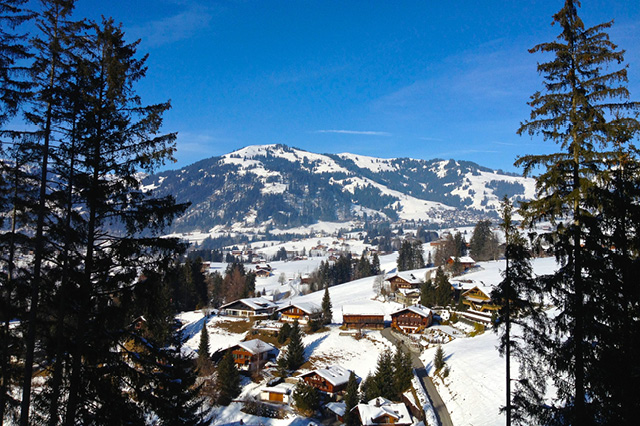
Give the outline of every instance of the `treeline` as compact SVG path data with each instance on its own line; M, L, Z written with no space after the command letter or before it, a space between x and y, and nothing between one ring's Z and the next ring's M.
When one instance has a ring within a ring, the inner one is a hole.
M160 238L166 227L188 207L170 196L158 197L144 190L138 179L141 173L154 173L174 152L176 135L160 133L163 113L171 107L168 101L146 106L136 92L136 85L146 74L145 56L137 54L137 42L128 42L120 26L107 17L98 22L74 19L72 0L43 0L36 11L25 10L25 0L0 1L0 150L0 218L1 222L0 295L0 415L3 423L63 425L88 424L202 424L207 416L194 384L196 377L192 360L181 357L182 337L173 316L177 303L193 304L177 292L189 271L178 266L178 258L185 248L176 239ZM203 286L192 277L195 301L203 295ZM27 21L34 30L30 37L25 33ZM154 319L148 325L144 316Z
M343 254L335 261L322 261L317 269L310 274L310 291L316 291L320 289L379 274L381 274L379 257L376 252L370 256L364 254L358 259L353 259L350 254Z

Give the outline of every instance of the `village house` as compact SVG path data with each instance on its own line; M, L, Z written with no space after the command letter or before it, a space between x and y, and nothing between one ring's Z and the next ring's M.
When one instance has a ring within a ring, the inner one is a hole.
M363 426L407 426L413 423L412 417L404 403L395 403L383 397L378 397L371 400L366 404L359 404L354 408L360 417L360 421Z
M311 386L321 391L332 394L338 393L342 391L346 388L351 371L340 366L331 366L326 368L314 370L308 373L303 374L299 377Z
M290 404L292 400L292 396L295 389L295 384L284 382L286 383L281 383L272 387L266 387L261 389L260 394L260 399L266 402L275 403Z
M343 326L349 329L384 329L384 314L379 312L372 312L370 307L358 305L343 305L342 310L343 322Z
M475 267L475 262L471 257L467 256L463 256L458 258L458 260L462 268L465 270ZM456 257L452 256L447 260L447 264L451 266L455 263L455 261Z
M274 359L277 354L277 349L272 345L259 339L254 339L245 342L241 342L229 349L236 365L241 371L255 372L262 368L270 359Z
M491 288L487 287L482 288L479 286L475 286L472 288L463 292L461 296L463 304L475 311L486 312L492 312L500 310L500 306L493 302L490 296Z
M391 314L392 322L391 327L406 333L419 333L423 330L431 325L433 320L433 313L430 309L418 304L416 304L399 310Z
M237 317L242 317L249 318L259 316L269 316L277 309L277 305L263 297L258 297L254 298L247 298L234 301L221 306L220 311L221 315Z
M422 283L422 282L415 274L411 272L406 271L404 272L399 272L384 279L389 282L392 291L403 288L404 289L419 289Z
M399 288L395 293L396 302L401 304L404 306L410 306L419 303L421 294L420 289L416 289L412 288L408 289L404 288Z
M322 315L321 307L312 302L296 302L278 309L278 311L281 315L279 320L286 322L293 322L297 319L300 324L307 324L311 321L320 319Z

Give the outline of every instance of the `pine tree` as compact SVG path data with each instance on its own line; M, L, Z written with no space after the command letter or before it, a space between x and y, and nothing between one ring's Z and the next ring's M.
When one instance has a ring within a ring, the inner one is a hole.
M537 421L551 421L584 425L615 418L617 410L603 409L602 401L609 398L608 390L602 388L599 375L598 342L603 342L603 326L600 322L600 299L603 283L595 267L602 265L600 231L610 232L599 223L602 201L592 197L608 168L616 162L615 143L627 145L630 140L618 141L618 135L636 133L639 125L633 116L640 108L638 103L628 101L627 68L611 70L612 64L623 62L623 53L610 41L606 30L611 27L612 21L586 29L578 14L579 1L566 0L564 6L553 18L561 31L556 41L540 44L531 49L531 53L540 52L552 55L551 61L537 65L545 81L545 91L534 93L529 104L532 108L530 120L523 123L518 133L538 134L559 144L560 152L547 155L530 155L519 159L516 164L524 167L525 175L543 170L538 178L536 199L524 205L524 214L529 223L550 219L555 228L540 237L551 243L561 266L556 273L542 278L547 295L558 308L558 314L553 320L551 338L543 343L539 341L530 347L553 368L539 373L552 377L557 392L554 405L539 405L540 395L532 400L537 404L528 406L531 416ZM547 325L541 324L537 330L542 330Z
M351 410L359 403L358 382L355 373L351 371L345 392L344 399L345 406L345 410L344 421L347 426L358 426L358 421L357 414Z
M491 220L481 220L475 226L470 243L471 256L477 261L494 260L498 254L498 241L496 236L491 229Z
M452 299L452 294L451 285L446 274L440 266L436 271L436 275L434 280L435 292L435 302L437 306L446 306L450 304Z
M25 42L26 35L18 32L19 27L31 18L31 14L22 9L27 0L0 1L0 159L0 208L1 215L0 224L3 230L10 229L0 235L0 244L3 248L0 267L3 272L0 277L0 422L10 418L15 419L19 403L11 389L18 384L19 372L16 363L9 360L20 358L20 338L10 326L10 321L19 317L28 308L17 299L17 290L24 278L17 275L16 253L19 249L19 240L23 240L27 236L20 233L20 217L26 210L20 207L25 204L26 198L25 188L28 192L33 187L23 166L22 153L18 146L6 149L5 144L9 147L15 143L15 134L4 127L5 123L17 114L21 105L26 101L30 83L20 77L24 69L19 63L28 59L30 55ZM4 223L5 217L11 221L7 228Z
M432 280L429 279L421 284L420 293L420 304L427 307L432 307L436 305L436 289L433 284Z
M200 335L200 340L198 350L198 356L197 361L199 371L207 370L210 362L209 343L209 334L207 328L207 320L206 316L203 320L203 324Z
M217 387L219 392L218 401L217 401L219 405L227 406L241 393L240 382L240 377L239 372L235 365L231 352L229 350L218 364L217 381Z
M445 365L445 360L444 351L440 345L436 348L436 352L434 356L434 367L436 371L437 372L441 370Z
M303 381L299 381L292 396L297 410L306 416L312 416L316 410L320 407L320 396L317 389L307 384Z
M530 254L525 240L513 222L512 217L513 206L505 195L501 205L502 221L501 227L504 233L506 245L505 250L505 269L503 273L503 279L491 294L491 298L501 307L496 318L494 330L500 334L499 352L505 356L506 362L506 403L505 408L507 425L511 424L513 414L511 392L511 359L512 351L517 351L520 347L510 331L512 322L517 322L516 315L525 316L529 319L522 322L522 326L527 330L528 320L540 315L539 307L543 305L543 301L537 298L532 294L535 290L530 262ZM523 335L531 335L524 331ZM526 382L526 377L521 378Z
M398 398L411 386L413 375L411 356L408 351L403 350L398 346L394 355L393 360L394 376L393 376L395 391Z
M321 305L322 311L322 323L326 325L331 323L333 315L332 312L332 305L329 292L329 287L325 285L325 290L322 301Z
M398 400L398 395L394 383L394 373L393 356L390 350L387 349L379 355L371 391L374 394L372 398L377 396L381 396L391 400Z
M305 362L304 353L304 346L302 343L301 335L301 331L297 320L294 322L289 335L290 341L287 347L286 359L287 363L287 367L290 371L294 371L298 369Z

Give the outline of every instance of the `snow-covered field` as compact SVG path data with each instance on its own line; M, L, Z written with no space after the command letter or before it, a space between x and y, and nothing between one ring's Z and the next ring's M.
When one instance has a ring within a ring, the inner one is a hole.
M435 380L436 385L450 413L455 425L496 425L504 423L504 417L498 411L504 403L505 386L504 381L504 360L497 352L498 336L489 330L477 337L457 337L443 346L451 374L443 381ZM328 331L305 336L306 356L310 361L309 369L318 368L336 364L355 371L358 376L364 378L375 369L379 353L391 344L375 331L367 333L364 338L357 340L353 337L341 334L338 326L342 320L342 306L348 305L385 313L386 319L401 306L396 303L376 300L373 288L374 276L330 288L334 323ZM272 262L273 274L270 278L258 279L257 290L265 289L268 295L276 290L282 292L292 286L288 283L282 286L277 280L283 272L288 279L313 271L323 258L311 258L307 260L292 262ZM239 411L239 404L233 403L230 407L217 409L215 424L228 424L242 419L246 423L282 426L305 421L299 417L279 420L252 417ZM487 288L499 283L504 266L504 261L481 262L474 272L465 274L462 278L472 281L471 286L476 285ZM211 317L208 323L212 351L231 346L245 338L246 333L232 333L218 327L217 322L229 320L222 317ZM181 314L187 332L191 337L185 345L193 351L197 348L204 314L197 312ZM534 259L533 267L535 274L551 273L557 267L553 258ZM283 305L293 302L314 302L320 306L324 291L293 297L278 302ZM435 347L431 347L423 352L421 359L431 374ZM396 254L381 257L381 267L388 272L395 268ZM258 395L259 386L248 382L243 391L244 396ZM413 271L418 277L424 277L426 269ZM517 371L518 365L513 362L513 372ZM213 265L223 269L225 264Z

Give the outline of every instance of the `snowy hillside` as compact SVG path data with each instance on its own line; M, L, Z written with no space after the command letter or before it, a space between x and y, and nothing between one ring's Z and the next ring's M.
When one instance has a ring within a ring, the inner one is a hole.
M465 331L469 327L461 323L459 328L441 328L456 336L453 340L443 346L450 373L443 383L439 378L435 383L449 411L455 425L473 425L478 426L504 424L504 418L498 411L504 403L504 360L497 352L498 336L490 330L475 337L467 337ZM304 336L305 354L309 362L303 369L305 371L337 364L352 370L360 377L365 377L374 370L379 353L392 345L377 331L369 331L363 339L357 340L350 336L341 334L338 326L342 320L342 309L345 305L358 306L362 309L385 313L385 318L402 306L395 303L377 300L373 287L374 276L329 288L333 309L333 324L327 331ZM319 258L296 262L272 262L274 276L257 281L257 290L271 294L282 287L277 278L283 272L289 279L318 266ZM481 262L475 270L463 276L470 286L480 286L488 290L502 279L501 272L504 268L504 261ZM223 317L212 317L208 324L212 352L232 345L248 337L247 333L233 333L218 325L229 320ZM184 328L191 337L187 344L192 350L196 350L203 321L203 313L184 313L181 317L187 324ZM240 412L233 404L229 407L218 410L218 424L247 419L247 415ZM320 306L324 291L289 298L278 302L283 306L293 302L314 302ZM533 260L533 269L536 274L551 273L556 267L553 257ZM432 374L435 345L423 351L421 358L428 371ZM389 271L394 269L397 253L381 257L381 267ZM272 420L257 417L254 421L275 426L291 425L292 419ZM247 383L243 391L244 396L256 395L258 385ZM412 271L417 276L423 278L427 269ZM518 365L514 362L512 371L517 372ZM224 263L212 267L225 268ZM294 285L291 290L300 290Z
M144 178L144 187L161 195L174 195L178 202L192 203L186 213L175 222L174 230L182 232L215 232L219 231L258 232L275 229L287 229L315 224L320 221L347 223L351 221L381 220L388 221L414 220L443 226L475 223L479 218L495 215L501 198L507 194L512 200L531 198L534 193L534 180L487 169L471 162L448 160L422 160L403 158L382 159L347 153L339 154L317 154L282 145L261 145L247 147L221 156L200 161L182 169L165 172Z

